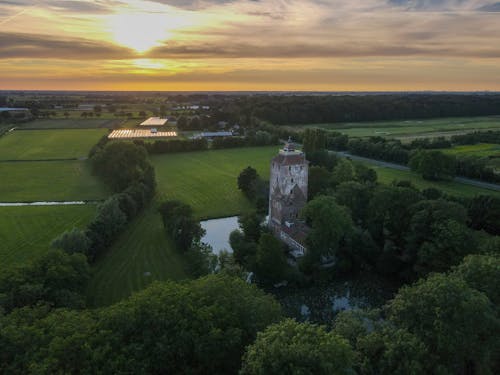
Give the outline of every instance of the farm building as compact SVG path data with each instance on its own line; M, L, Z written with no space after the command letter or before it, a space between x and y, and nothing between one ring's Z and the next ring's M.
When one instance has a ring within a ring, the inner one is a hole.
M226 131L222 131L218 132L203 132L197 135L196 138L214 138L227 137L231 137L233 136L232 132Z
M162 132L155 129L148 130L144 129L119 129L113 131L108 135L108 139L129 139L152 138L168 138L177 137L177 132L173 131Z
M166 125L166 124L168 121L168 119L166 118L155 117L151 117L149 118L140 124L140 126L149 127L157 127Z

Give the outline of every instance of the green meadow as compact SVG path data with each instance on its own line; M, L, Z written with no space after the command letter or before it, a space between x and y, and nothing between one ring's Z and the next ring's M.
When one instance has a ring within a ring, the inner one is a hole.
M254 167L262 178L267 179L269 175L269 163L272 157L278 152L279 146L244 148L161 155L151 157L155 169L160 199L178 199L191 205L194 209L196 216L200 218L212 218L236 215L253 208L251 204L237 188L237 177L242 170L248 166Z
M74 227L83 228L95 214L96 205L87 205L83 206L35 206L13 207L0 207L0 273L10 267L27 263L49 249L51 241L61 233Z
M49 119L39 119L20 125L21 128L26 129L40 130L47 129L86 129L109 128L120 124L125 121L125 120L114 117L99 118L87 119L82 119L78 114L78 117L74 117Z
M303 128L312 127L335 131L346 134L351 137L361 137L378 136L394 138L398 138L402 140L410 140L417 137L426 137L449 136L473 131L500 130L500 116L487 116L485 117L469 117L447 118L412 120L384 121L374 122L339 123L317 124L310 124L298 126L290 126L295 128L299 127Z
M35 160L58 159L80 158L87 157L89 151L98 140L108 132L104 129L59 129L57 130L16 130L5 135L0 138L0 160Z
M58 201L89 200L97 200L104 199L109 193L104 184L91 174L90 167L86 161L71 161L23 162L0 162L0 174L1 178L0 189L0 202Z

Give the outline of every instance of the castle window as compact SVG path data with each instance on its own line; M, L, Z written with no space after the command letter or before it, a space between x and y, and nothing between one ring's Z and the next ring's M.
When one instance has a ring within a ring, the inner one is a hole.
M294 179L292 177L291 182L292 183L294 183Z
M291 171L291 166L289 166L289 171Z

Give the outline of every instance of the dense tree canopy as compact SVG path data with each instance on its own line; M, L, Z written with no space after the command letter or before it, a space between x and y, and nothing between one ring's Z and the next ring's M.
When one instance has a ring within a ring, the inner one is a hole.
M248 347L241 372L242 375L276 375L280 374L301 375L346 375L352 373L352 367L354 358L353 353L347 341L331 332L327 332L324 327L314 325L307 323L298 323L292 320L286 320L280 323L272 325L258 335L255 343Z

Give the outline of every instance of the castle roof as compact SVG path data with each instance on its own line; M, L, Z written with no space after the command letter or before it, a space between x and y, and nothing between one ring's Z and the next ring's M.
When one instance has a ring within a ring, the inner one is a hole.
M307 162L303 153L297 152L293 152L295 153L281 153L276 156L273 158L273 162L275 162L282 165L288 165L303 164Z

